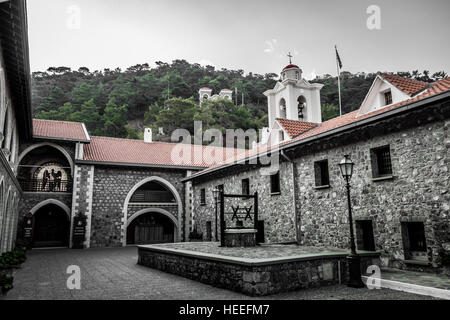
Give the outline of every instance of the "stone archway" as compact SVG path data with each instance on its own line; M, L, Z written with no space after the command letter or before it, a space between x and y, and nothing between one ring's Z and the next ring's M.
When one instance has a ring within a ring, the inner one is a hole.
M122 236L122 245L126 247L127 241L128 213L128 208L131 198L136 191L142 186L147 183L152 182L157 182L161 184L169 190L174 196L177 207L177 215L178 221L164 209L152 207L153 208L145 208L142 210L159 210L160 213L164 212L168 214L176 226L175 231L177 234L177 236L173 238L178 242L180 231L181 233L180 224L177 222L181 219L183 207L182 204L181 197L176 189L170 182L163 178L158 176L152 176L142 180L133 186L133 187L128 193L124 203L122 211L123 215ZM136 212L132 217L138 213L142 211L141 209L140 211Z
M70 220L71 215L70 214L70 210L68 206L62 202L58 200L54 199L48 199L39 203L32 208L29 212L33 215L41 208L46 205L50 204L54 204L61 207L67 215Z
M23 151L22 152L19 157L19 158L18 162L19 166L25 156L30 152L38 148L47 146L50 147L54 148L61 152L67 160L70 166L70 171L71 175L73 175L74 165L74 163L71 157L67 151L62 147L56 144L49 142L44 142L36 144L35 144L28 147Z
M167 211L163 209L159 208L146 208L148 209L143 209L135 213L127 220L126 227L126 244L140 244L134 236L137 226L141 219L147 216L153 215L158 221L152 226L148 226L148 233L156 230L161 230L161 238L159 239L157 234L151 235L151 237L148 237L149 241L155 241L152 243L165 242L175 242L179 241L178 232L179 224L177 220ZM167 230L171 230L171 234L168 233ZM133 239L130 239L130 234L132 235ZM163 233L166 233L164 238ZM167 237L168 234L170 237Z
M68 247L70 238L70 210L67 205L56 199L47 199L34 206L29 212L33 215L33 247Z

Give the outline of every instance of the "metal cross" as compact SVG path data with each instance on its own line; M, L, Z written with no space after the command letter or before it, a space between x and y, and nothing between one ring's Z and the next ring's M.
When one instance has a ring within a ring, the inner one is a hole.
M244 208L246 212L245 221L246 221L248 217L251 221L252 219L251 214L252 206L248 207L246 207Z
M239 221L238 212L240 208L239 207L238 205L235 209L234 206L231 206L231 207L233 211L232 221L236 218L237 221Z
M289 64L292 64L291 58L293 57L289 51L287 56L289 57Z

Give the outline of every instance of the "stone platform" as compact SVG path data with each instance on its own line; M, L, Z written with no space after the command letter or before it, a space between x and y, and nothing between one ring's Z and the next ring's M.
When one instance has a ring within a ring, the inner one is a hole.
M224 231L225 235L224 238L226 247L256 247L256 239L257 229L229 229Z
M252 296L261 296L307 288L342 283L348 279L348 269L346 259L348 252L341 249L308 247L293 245L265 245L249 248L235 248L221 247L215 242L199 242L195 243L181 243L138 246L138 264L181 276L218 287L243 293ZM379 252L360 252L363 272L370 265L379 265Z

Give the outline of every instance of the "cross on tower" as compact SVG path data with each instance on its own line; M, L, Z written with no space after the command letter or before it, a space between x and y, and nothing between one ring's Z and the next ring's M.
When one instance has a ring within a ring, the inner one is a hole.
M289 64L292 64L291 58L293 57L289 51L287 56L289 57Z

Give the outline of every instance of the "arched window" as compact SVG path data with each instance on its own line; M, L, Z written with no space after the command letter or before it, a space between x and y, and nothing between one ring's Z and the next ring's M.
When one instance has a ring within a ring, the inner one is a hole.
M306 106L306 100L304 96L299 96L297 100L298 104L298 116L299 120L300 120L305 118Z
M6 216L5 207L6 205L4 199L4 184L2 179L0 182L0 252L2 251L2 247L3 239L5 235L6 232L5 231Z
M57 145L47 144L37 144L31 146L22 152L19 158L17 173L19 181L24 191L29 192L71 192L73 183L71 175L73 163L71 158L64 149Z
M202 100L208 100L209 96L206 94L204 94Z
M147 203L155 202L157 203L176 202L175 198L171 191L166 187L162 184L156 181L150 181L137 189L135 193L131 196L130 202Z
M2 149L7 147L7 146L8 140L7 142L9 130L8 122L10 122L11 115L10 114L10 109L7 104L5 107L4 120L2 131L3 134Z
M279 117L282 118L286 118L286 102L284 98L283 97L280 101L279 106Z

